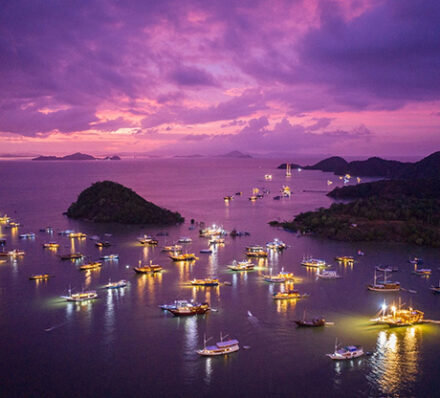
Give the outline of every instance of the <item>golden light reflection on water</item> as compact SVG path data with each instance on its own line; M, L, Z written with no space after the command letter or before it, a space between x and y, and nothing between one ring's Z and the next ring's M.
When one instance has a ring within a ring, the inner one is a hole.
M297 302L297 300L274 300L276 303L276 309L278 313L282 313L293 312L296 306Z
M148 274L142 274L136 275L137 290L138 296L138 300L142 301L146 293L152 301L153 299L154 301L156 286L161 284L163 280L163 275L161 271L156 273Z
M190 279L190 274L192 270L192 268L195 263L195 261L187 262L189 261L176 261L178 262L173 262L177 265L179 274L179 280L182 281L186 281Z

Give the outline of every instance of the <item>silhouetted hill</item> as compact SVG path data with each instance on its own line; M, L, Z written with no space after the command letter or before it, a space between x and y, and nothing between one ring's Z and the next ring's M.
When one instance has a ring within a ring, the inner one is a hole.
M333 172L337 174L341 175L345 174L346 169L347 171L348 162L341 157L335 156L323 160L319 162L314 165L304 167L304 169L319 170L329 172Z
M63 157L51 156L40 156L36 158L32 159L33 160L95 160L96 158L90 155L78 152L73 154L64 156Z
M219 155L216 157L233 158L252 158L252 156L238 151L231 151L231 152L224 154Z
M125 224L173 224L183 222L184 218L178 213L167 210L147 201L130 189L120 184L110 181L104 181L95 183L80 194L76 202L72 203L66 213L67 217L103 223L111 222Z

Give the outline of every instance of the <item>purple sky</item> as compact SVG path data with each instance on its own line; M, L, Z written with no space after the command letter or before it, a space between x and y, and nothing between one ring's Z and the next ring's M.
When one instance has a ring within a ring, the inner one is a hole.
M424 155L440 149L440 0L246 1L145 0L123 1L93 0L15 0L3 2L0 14L0 152L68 153L79 151L92 153L143 152L165 155L198 153L213 154L236 150L254 153L293 154L327 153L345 155Z

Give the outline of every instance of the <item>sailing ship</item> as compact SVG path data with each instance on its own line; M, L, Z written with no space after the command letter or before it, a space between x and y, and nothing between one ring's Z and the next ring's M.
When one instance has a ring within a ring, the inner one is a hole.
M230 270L235 271L246 271L253 270L255 266L251 261L241 261L237 263L237 261L235 260L233 260L232 265L229 265L227 266Z
M169 256L172 260L177 262L180 261L194 261L200 259L193 253L172 253L174 254L170 254Z
M152 260L150 260L150 263L151 264L142 266L142 262L140 261L139 260L139 265L138 267L134 267L133 270L137 273L141 274L154 273L160 272L162 271L162 267L159 265L152 264Z
M206 335L204 338L204 348L202 349L196 350L197 354L204 356L213 356L226 355L235 352L239 350L239 341L235 339L222 340L229 336L223 336L221 332L220 337L220 342L218 342L212 346L206 346L206 344L210 339L206 339Z
M387 278L387 273L385 270L384 275L384 280L378 282L377 279L377 271L375 268L374 275L374 279L373 284L370 284L367 286L368 290L372 291L385 292L396 292L401 290L400 282L395 281L395 282L388 281Z
M401 304L399 299L399 305L397 308L394 304L391 306L387 306L384 302L380 316L378 318L372 319L372 322L379 324L383 324L387 325L391 327L410 326L417 324L420 324L424 322L424 313L411 307L407 308L402 308Z
M179 305L174 308L166 308L166 310L176 316L185 316L202 315L209 311L210 310L209 303L193 304L180 302Z

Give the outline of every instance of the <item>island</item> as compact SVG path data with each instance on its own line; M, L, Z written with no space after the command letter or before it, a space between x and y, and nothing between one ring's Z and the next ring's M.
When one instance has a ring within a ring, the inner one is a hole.
M283 227L284 229L305 234L309 234L336 240L347 241L388 241L410 243L422 246L440 247L440 178L413 180L409 184L407 180L384 180L339 188L334 189L327 195L333 198L351 201L347 203L334 203L328 209L324 208L299 214L290 221L281 222L271 221L270 225Z
M216 157L229 158L252 158L252 156L248 154L243 153L239 151L232 151L225 154L216 155L218 156Z
M76 202L72 203L65 214L70 218L91 221L98 223L142 224L158 224L162 225L183 223L184 219L178 212L172 212L147 201L132 190L118 183L110 181L95 182L88 188L81 192Z
M74 161L95 160L121 160L120 156L115 155L111 156L107 156L104 158L97 158L91 155L78 152L73 154L60 157L56 156L39 156L31 160L38 161L50 161L67 160Z

